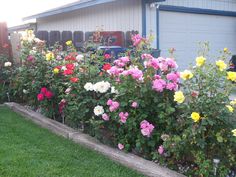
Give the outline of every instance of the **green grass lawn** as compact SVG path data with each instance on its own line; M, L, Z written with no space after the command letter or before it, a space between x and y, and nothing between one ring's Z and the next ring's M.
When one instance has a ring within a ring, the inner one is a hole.
M66 139L53 134L47 130L39 127L31 122L24 119L19 115L11 111L5 107L0 107L0 177L136 177L143 176L133 171L120 165L93 151L87 149Z

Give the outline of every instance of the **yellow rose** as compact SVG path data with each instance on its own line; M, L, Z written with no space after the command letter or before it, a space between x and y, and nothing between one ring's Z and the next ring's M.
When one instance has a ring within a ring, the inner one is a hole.
M192 72L188 70L184 70L186 71L180 73L180 77L184 80L191 79L193 76Z
M175 91L174 97L174 101L178 102L179 103L183 103L185 99L185 97L182 91L177 91L176 93Z
M224 48L223 52L224 51L226 54L228 52L228 48Z
M191 117L192 118L194 122L199 122L200 118L201 120L200 114L196 112L192 112Z
M235 129L231 131L233 133L233 137L234 135L236 138L236 129Z
M49 61L53 59L54 59L54 54L51 52L50 52L46 54L46 60Z
M236 99L233 100L229 103L234 106L235 104L236 106Z
M67 47L68 46L72 45L72 41L70 40L66 42Z
M202 56L199 57L197 57L196 60L196 64L199 68L200 67L203 65L204 65L204 64L206 60L207 59Z
M226 105L226 106L231 113L235 110L234 109L232 106L228 105Z
M235 82L236 80L236 72L229 71L228 73L227 71L227 79Z
M216 61L216 66L218 66L219 70L222 71L226 69L227 67L227 66L223 60L220 60Z
M60 70L58 68L54 68L53 72L54 74L58 74Z

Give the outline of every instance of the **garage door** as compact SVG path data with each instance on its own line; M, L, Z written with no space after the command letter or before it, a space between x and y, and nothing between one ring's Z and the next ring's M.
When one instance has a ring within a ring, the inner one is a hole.
M162 52L161 55L168 56L168 49L172 47L176 49L175 57L179 64L180 69L186 68L191 63L195 63L195 59L199 48L199 42L204 41L209 41L210 45L210 55L209 60L214 61L218 55L220 50L226 47L230 49L234 55L236 52L236 17L231 17L211 15L184 13L160 11L159 21L160 41L160 48Z

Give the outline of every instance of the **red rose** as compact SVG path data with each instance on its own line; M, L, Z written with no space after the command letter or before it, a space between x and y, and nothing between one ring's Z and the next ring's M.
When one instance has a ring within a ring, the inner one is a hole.
M63 71L65 72L62 74L67 75L72 75L73 74L73 70L68 69Z
M191 94L192 97L198 97L199 93L200 92L194 91L192 91Z
M74 83L78 82L80 80L78 78L74 77L69 79L71 80L70 81Z
M75 67L74 64L67 64L66 67L68 70L74 70Z
M44 95L41 93L37 95L38 102L39 101L43 101L44 99Z
M111 65L108 63L107 63L103 65L103 70L105 70L106 71L111 69Z
M63 66L56 66L55 68L59 69L60 71L62 67Z
M68 55L65 57L65 60L71 61L75 61L76 59L74 56Z
M110 59L111 57L111 55L109 54L105 54L104 57L106 59Z
M47 91L45 94L45 96L47 99L51 99L53 97L53 93L51 91Z
M46 87L42 87L41 90L40 94L41 93L45 95L46 91L47 93L47 88Z

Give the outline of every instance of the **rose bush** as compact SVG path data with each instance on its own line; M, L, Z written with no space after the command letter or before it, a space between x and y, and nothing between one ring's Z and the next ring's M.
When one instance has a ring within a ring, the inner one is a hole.
M214 63L207 63L207 59L204 55L196 58L196 65L189 70L186 70L180 74L183 81L181 88L183 100L179 99L174 100L179 103L177 108L181 112L177 120L177 126L180 133L170 135L167 140L164 141L163 145L166 152L173 162L190 163L194 167L188 172L194 174L197 176L213 176L213 169L215 165L212 159L219 159L220 161L218 167L217 176L226 176L229 172L231 168L235 167L236 159L235 160L236 148L236 138L234 133L235 127L235 117L233 117L235 106L235 100L229 100L230 94L234 86L231 81L234 81L234 73L232 77L231 73L226 71L227 66L224 60L228 54L222 51L222 57Z
M217 171L217 176L225 176L231 168L235 167L235 149L236 133L233 115L235 108L236 100L229 100L229 96L232 86L232 82L236 82L236 73L226 71L227 66L225 62L228 56L228 51L224 51L215 64L209 64L204 51L196 60L196 66L179 73L176 61L172 58L156 58L151 55L150 39L146 39L137 34L132 37L134 47L116 59L102 51L94 50L83 53L77 52L73 45L72 41L67 41L65 52L58 43L50 50L46 47L44 42L36 38L31 31L27 31L21 41L21 52L22 66L18 67L10 79L10 87L14 92L15 99L28 105L33 109L72 127L80 129L106 143L125 151L129 151L162 164L191 176L211 176L214 172L215 166L213 159L220 160ZM5 69L10 69L8 62Z

